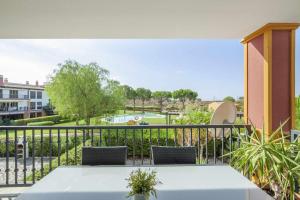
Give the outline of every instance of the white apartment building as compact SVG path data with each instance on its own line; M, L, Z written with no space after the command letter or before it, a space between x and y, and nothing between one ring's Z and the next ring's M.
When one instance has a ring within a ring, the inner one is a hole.
M3 77L3 75L0 75L0 119L8 118L11 119L15 119L39 117L44 115L43 107L49 104L49 99L45 91L43 85L39 85L38 81L33 85L27 81L25 84L8 82L8 79Z

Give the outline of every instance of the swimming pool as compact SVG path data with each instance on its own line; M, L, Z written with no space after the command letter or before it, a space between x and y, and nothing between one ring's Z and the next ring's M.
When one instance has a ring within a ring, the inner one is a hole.
M111 123L125 123L131 120L140 121L144 119L145 118L165 118L165 115L158 114L154 113L150 113L146 112L146 113L128 114L121 115L117 115L110 117L102 118L102 122L103 121Z

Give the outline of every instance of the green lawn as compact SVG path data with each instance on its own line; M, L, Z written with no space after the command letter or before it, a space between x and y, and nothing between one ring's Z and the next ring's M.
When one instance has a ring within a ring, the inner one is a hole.
M101 120L102 117L95 117L91 119L91 125L127 125L127 123L114 124L110 124L102 121ZM164 118L146 118L142 120L150 124L164 124L166 123L166 119ZM54 126L76 126L76 121L66 121L68 122L64 122L53 125ZM0 139L4 139L6 136L6 135L5 131L0 131ZM15 134L15 132L13 131L9 131L9 136L10 138L14 138ZM23 136L23 131L21 130L19 131L17 131L17 136L19 137ZM32 130L26 130L26 136L31 136L32 134ZM124 114L124 110L119 110L115 115L120 115ZM125 114L142 113L140 112L126 111ZM45 129L47 130L43 130L43 133L45 136L49 134L49 130ZM84 120L80 120L79 123L79 125L85 125L85 124ZM35 133L37 135L41 135L40 130L36 130ZM57 130L52 130L52 134L55 135L57 134ZM65 130L61 130L62 136L65 135ZM79 135L81 131L78 131ZM71 133L72 135L72 130Z

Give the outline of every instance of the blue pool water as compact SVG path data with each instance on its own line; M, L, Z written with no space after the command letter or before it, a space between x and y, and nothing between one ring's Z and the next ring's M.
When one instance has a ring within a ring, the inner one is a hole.
M140 113L136 114L132 114L116 115L111 117L103 118L102 121L113 123L125 123L131 120L139 121L144 119L145 118L165 118L165 115L158 114L154 113Z

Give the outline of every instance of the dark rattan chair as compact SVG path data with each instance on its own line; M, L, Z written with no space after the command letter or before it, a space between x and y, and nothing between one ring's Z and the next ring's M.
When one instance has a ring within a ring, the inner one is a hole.
M83 147L82 150L82 165L124 165L126 164L127 154L127 146L117 146L113 147Z
M159 146L152 146L151 149L152 152L153 164L157 165L170 164L196 164L196 148L194 147L177 147Z

